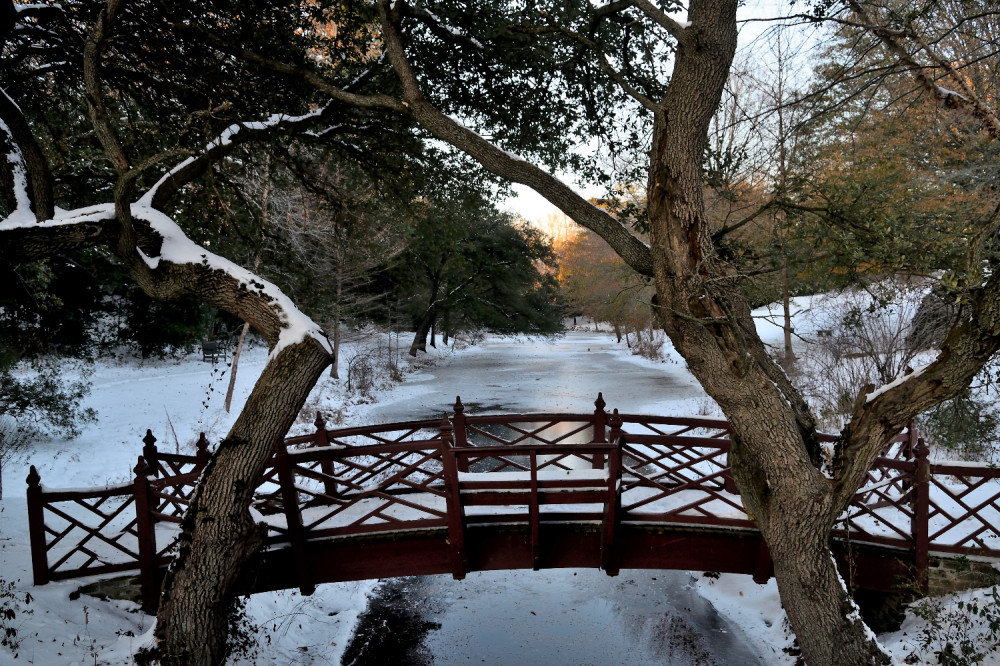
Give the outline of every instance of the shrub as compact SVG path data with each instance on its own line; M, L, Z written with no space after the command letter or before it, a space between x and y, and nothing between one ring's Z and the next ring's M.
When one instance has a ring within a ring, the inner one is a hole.
M969 600L960 600L953 606L946 605L939 599L922 599L910 607L913 613L925 621L925 627L920 631L919 640L921 651L932 653L939 663L951 666L969 666L980 663L990 654L1000 649L1000 595L995 585L991 590L973 593ZM907 659L907 663L919 663L920 656L914 654Z
M14 583L0 578L0 646L6 648L17 658L22 639L18 634L19 626L15 623L19 614L31 613L25 609L32 601L31 593L24 593L22 597L14 588Z

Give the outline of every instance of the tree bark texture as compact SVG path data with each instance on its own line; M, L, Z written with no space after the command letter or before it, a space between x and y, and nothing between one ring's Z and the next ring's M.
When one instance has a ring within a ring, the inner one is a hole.
M769 357L754 328L750 310L737 288L737 281L716 258L705 218L701 164L707 130L726 81L736 45L735 1L709 0L690 4L689 20L693 34L679 44L674 72L660 113L656 113L647 193L657 300L654 314L705 390L718 402L732 426L734 441L730 461L745 504L755 517L771 551L781 597L807 662L812 665L884 663L885 658L861 622L844 612L850 604L833 563L828 544L830 531L842 507L835 502L830 483L816 468L815 425L804 402Z
M227 613L233 596L233 589L244 562L260 548L262 539L247 510L252 500L256 480L262 474L276 447L284 438L313 386L329 363L329 353L313 339L286 348L268 363L239 417L206 468L185 518L179 549L166 577L156 629L162 663L166 665L198 664L211 665L225 663Z
M427 338L432 329L436 316L435 308L432 304L425 312L418 323L415 331L413 340L409 349L409 354L412 358L417 356L418 351L426 352Z

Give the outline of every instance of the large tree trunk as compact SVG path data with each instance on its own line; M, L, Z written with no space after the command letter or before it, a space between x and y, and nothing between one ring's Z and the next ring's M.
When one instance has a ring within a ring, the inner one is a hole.
M341 342L341 325L343 290L343 272L342 260L338 256L336 287L333 317L333 349L330 376L335 379L339 379L339 358Z
M860 620L851 619L843 612L849 603L834 566L828 544L830 530L842 507L836 506L830 482L819 472L814 423L804 402L770 358L755 331L749 308L739 292L737 280L715 256L704 214L701 166L706 132L724 86L735 49L735 3L730 0L710 0L692 5L688 20L700 30L680 43L669 90L655 119L648 196L657 301L655 311L662 326L706 391L717 401L732 425L734 442L729 462L746 507L754 516L770 548L781 598L809 665L885 663L885 657Z
M318 378L329 362L329 354L312 338L284 349L268 363L235 424L210 460L184 519L184 528L177 553L165 579L155 633L159 644L160 657L164 665L212 665L224 663L226 655L227 615L241 565L261 547L263 540L248 511L255 486L246 480L259 478L277 445L285 436Z

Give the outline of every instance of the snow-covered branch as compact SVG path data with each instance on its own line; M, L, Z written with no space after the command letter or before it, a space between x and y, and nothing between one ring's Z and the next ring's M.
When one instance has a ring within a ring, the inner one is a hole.
M484 50L483 44L475 38L448 24L435 14L423 7L416 7L401 1L395 3L406 15L416 18L427 26L437 36L446 41L465 45L480 51Z
M259 138L273 131L297 124L301 124L313 121L321 117L330 106L330 102L303 115L272 114L265 120L234 123L224 130L218 137L207 144L201 153L187 158L176 165L161 177L139 200L140 204L156 209L162 209L172 196L182 187L204 173L210 165L228 154L235 146L255 138Z
M11 216L19 220L31 219L44 219L52 216L54 211L52 176L47 162L19 106L4 90L0 87L0 131L7 137L5 143L9 144L4 160L7 164L1 168L10 169L14 207Z

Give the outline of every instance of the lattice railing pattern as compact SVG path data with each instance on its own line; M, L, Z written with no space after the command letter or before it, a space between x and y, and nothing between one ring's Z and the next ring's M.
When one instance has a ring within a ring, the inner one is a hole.
M847 528L852 539L875 543L913 547L912 522L915 516L914 509L913 476L915 464L890 458L880 458L876 462L865 483L857 492L838 523L840 532Z
M42 546L48 564L45 579L54 580L89 575L105 574L137 568L139 559L135 523L134 496L131 484L95 491L68 491L47 493L44 504L39 505L44 517L44 533Z
M594 414L466 416L459 400L452 418L330 430L318 416L315 433L286 439L259 480L254 507L271 528L270 542L302 547L310 539L398 530L446 527L453 532L454 478L494 474L523 486L525 475L607 469L610 450L620 471L620 507L614 507L615 521L753 528L728 469L730 427L724 420L697 417L681 418L607 414L599 396ZM36 472L29 480L29 507L36 581L133 569L145 562L144 576L165 560L208 454L203 436L193 456L157 452L152 434L148 434L134 484L91 491L42 491ZM841 519L840 534L861 541L926 551L1000 555L1000 470L976 465L930 464L912 432L899 437L876 462ZM566 519L592 520L595 511L581 503ZM622 450L611 447L623 436Z
M285 458L277 457L276 468L280 478L283 473L295 489L293 494L284 489L281 501L281 515L268 520L278 541L290 538L288 525L290 520L298 521L309 538L342 534L445 525L447 520L439 432L428 428L427 421L397 426L330 432L330 446L289 451ZM288 510L294 500L298 516Z
M728 473L728 446L685 446L683 436L654 436L626 435L622 455L622 502L623 520L688 523L737 527L752 527L738 496L726 489Z
M946 464L931 464L928 536L932 549L937 551L989 555L1000 555L1000 469L995 467Z

